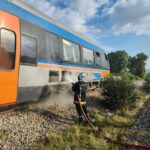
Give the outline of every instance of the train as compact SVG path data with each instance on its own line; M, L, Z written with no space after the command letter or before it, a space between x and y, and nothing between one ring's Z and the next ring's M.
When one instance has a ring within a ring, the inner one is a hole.
M35 101L39 100L43 96L50 96L50 93L56 92L62 88L65 89L66 86L70 86L70 82L76 82L78 78L79 73L85 73L87 77L85 82L90 83L98 82L104 79L110 75L109 60L104 50L100 48L97 44L90 39L68 27L51 18L39 11L31 7L23 2L19 0L1 0L0 3L0 107L31 101Z

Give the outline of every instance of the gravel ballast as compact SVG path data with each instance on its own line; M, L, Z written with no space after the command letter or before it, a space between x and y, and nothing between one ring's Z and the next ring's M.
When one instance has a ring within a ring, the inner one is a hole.
M70 104L66 106L51 105L51 104L43 102L39 102L31 104L25 105L26 107L22 108L22 107L17 110L1 114L0 117L0 150L26 150L32 148L30 147L34 147L34 149L38 149L38 147L37 147L42 140L44 141L47 136L51 133L57 133L61 132L70 125L75 123L77 115L76 112L75 108L73 104ZM150 100L149 100L146 105L146 106L141 113L137 122L133 127L132 130L136 133L138 133L138 131L146 131L148 134L150 131L150 124L149 120L150 116ZM144 144L149 145L150 139L148 138L144 139L134 135L133 140L139 141L139 143L143 143ZM90 97L90 101L89 105L94 108L98 106L99 105L98 101L93 101ZM89 97L91 96L95 96L96 92L99 93L99 91L93 92L92 90ZM70 97L65 97L66 101ZM62 98L61 96L60 99Z
M139 116L139 118L133 127L133 128L131 129L137 133L141 132L141 131L146 133L147 135L147 136L143 138L144 137L138 136L136 136L134 137L136 141L139 141L139 143L144 143L142 144L150 145L150 99L149 99L146 104L144 108L141 112Z
M40 104L42 103L39 104L29 105L26 109L13 111L12 112L8 112L0 115L0 150L25 150L30 148L31 146L35 145L46 137L51 133L56 132L60 132L68 126L75 123L75 119L76 113L73 105L72 105L65 107L54 105L48 106L45 104Z

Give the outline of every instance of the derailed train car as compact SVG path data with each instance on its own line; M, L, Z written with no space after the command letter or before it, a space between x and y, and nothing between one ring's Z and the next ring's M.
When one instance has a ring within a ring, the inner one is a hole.
M33 100L37 100L43 95L48 95L52 90L54 86L56 90L66 85L70 85L70 82L75 82L79 73L84 72L87 76L87 82L97 82L105 78L110 75L109 65L109 61L105 52L89 39L52 19L22 2L18 0L1 0L0 3L0 106L2 106L24 102Z

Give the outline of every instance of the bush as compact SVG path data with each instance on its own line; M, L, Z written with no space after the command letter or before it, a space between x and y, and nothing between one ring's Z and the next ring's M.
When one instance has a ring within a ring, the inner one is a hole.
M140 80L141 78L140 77L135 75L128 72L123 72L119 75L121 76L123 80L132 80L130 81L136 80Z
M149 95L150 92L150 73L147 73L145 77L145 78L144 88Z
M105 98L104 104L108 107L114 110L118 109L119 108L123 108L125 106L129 106L135 102L137 98L136 90L133 84L127 80L119 79L111 77L112 78L109 78L104 81L102 81L101 86L102 84L103 91L102 93Z
M145 81L149 82L150 84L150 73L147 73L145 77Z

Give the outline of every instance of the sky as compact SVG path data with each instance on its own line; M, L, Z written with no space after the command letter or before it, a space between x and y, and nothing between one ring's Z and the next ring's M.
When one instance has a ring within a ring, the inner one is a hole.
M122 50L126 50L130 56L134 56L138 53L143 52L149 56L149 58L147 61L146 68L150 70L150 0L22 0L22 1L39 10L43 13L66 25L70 27L74 30L88 37L97 42L100 46L102 48L108 53L113 51Z

